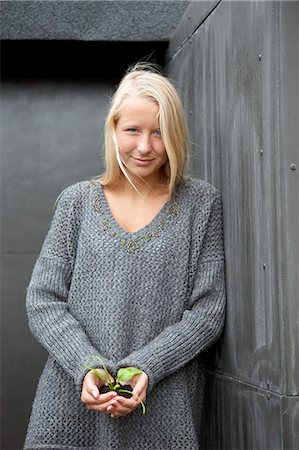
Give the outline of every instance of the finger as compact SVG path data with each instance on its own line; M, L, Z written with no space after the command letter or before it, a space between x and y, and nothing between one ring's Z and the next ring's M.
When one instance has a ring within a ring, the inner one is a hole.
M122 410L115 409L108 411L107 409L108 414L110 414L110 417L115 418L120 417L124 417L128 415L133 411L129 410Z
M102 405L101 406L97 405L89 405L88 407L87 405L87 410L92 411L97 413L101 413L106 415L110 415L109 410L108 412L106 407Z
M82 395L82 401L87 404L90 405L100 405L105 404L110 402L118 395L114 392L109 392L104 394L100 394L96 400L93 396L93 395L90 394L85 390L83 394Z
M132 393L133 395L133 397L132 397L136 402L140 404L142 402L140 401L145 402L146 398L146 388L141 391L138 387L136 390L134 388Z
M128 404L128 402L124 402L123 403L122 398L118 397L111 402L111 406L110 404L108 410L112 412L117 412L122 414L129 413L132 409L132 405Z
M96 376L92 373L88 373L85 378L84 381L84 386L89 395L91 395L93 398L98 399L99 395L99 389L98 389Z
M122 415L126 415L130 413L139 406L139 402L136 402L133 398L129 399L128 399L124 397L120 396L113 402L111 402L111 407L108 407L108 411L113 415L117 416Z
M98 400L97 400L92 401L96 404L105 404L110 402L118 395L113 391L103 394L100 394Z
M111 414L112 418L114 416L122 416L127 414L131 411L129 409L125 408L118 402L114 400L115 401L111 402L107 408L107 412Z
M112 410L108 409L107 408L107 412L110 413L112 418L117 417L125 416L128 415L133 412L135 408L131 409L127 409L120 407L117 408L111 409Z
M144 394L146 395L146 392L148 384L148 376L144 373L143 373L140 375L135 377L135 380L133 380L133 394L135 394L140 397Z
M110 414L110 410L111 404L114 400L114 398L110 398L106 401L99 402L93 403L87 403L86 406L88 410L94 410L92 411L102 412L106 414ZM100 397L101 399L101 394Z
M132 406L129 402L129 405L128 402L122 402L122 399L120 398L116 399L114 399L114 400L108 408L108 411L112 413L110 414L124 415L129 414L132 410Z

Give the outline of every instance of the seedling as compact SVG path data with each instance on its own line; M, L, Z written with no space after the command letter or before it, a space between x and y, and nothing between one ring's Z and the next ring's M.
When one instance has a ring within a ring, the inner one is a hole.
M104 382L107 386L109 390L118 392L119 393L129 394L131 396L136 395L136 396L140 402L143 414L145 414L146 410L144 403L137 394L133 394L132 391L123 388L121 383L128 381L135 375L142 373L140 369L133 367L124 368L120 368L117 373L116 381L114 382L110 381L110 376L107 368L103 361L98 355L94 357L90 358L90 361L96 359L100 362L102 367L105 371L106 377L101 374L96 368L93 368L86 364L83 365L95 374L98 378Z

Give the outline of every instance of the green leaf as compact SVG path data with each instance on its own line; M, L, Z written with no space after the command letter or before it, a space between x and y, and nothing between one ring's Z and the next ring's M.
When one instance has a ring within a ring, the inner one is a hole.
M98 359L101 364L106 374L106 376L105 378L102 374L101 375L97 369L87 366L89 365L84 364L84 366L95 373L98 377L99 378L106 383L111 390L113 389L113 385L111 381L110 380L110 375L106 366L100 356L93 356L89 358L89 361L94 361L94 359Z
M83 365L93 371L96 375L108 385L110 389L113 389L113 385L110 380L110 375L106 366L100 356L93 356L89 358L89 361L93 361L95 359L99 360L100 363L106 374L106 378L101 375L97 370L87 366L88 365Z
M143 372L139 369L134 367L128 367L126 368L122 368L118 370L117 375L117 382L124 382L129 380L134 376Z
M97 377L106 383L107 382L109 381L104 377L104 376L100 374L98 370L95 368L93 368L85 364L83 364L85 367L97 375Z
M110 375L106 366L104 363L104 362L99 356L95 356L95 358L99 360L107 376L107 380L109 381L110 380L110 376L108 375Z

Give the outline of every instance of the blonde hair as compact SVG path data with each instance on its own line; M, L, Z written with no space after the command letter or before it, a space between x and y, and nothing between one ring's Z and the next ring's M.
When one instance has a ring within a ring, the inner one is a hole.
M152 63L145 62L139 62L129 68L120 82L110 102L110 107L106 118L105 127L105 172L97 179L104 185L113 185L117 183L120 175L120 171L122 171L134 188L139 192L130 179L120 159L116 138L116 134L115 129L124 100L132 95L137 95L152 100L158 105L159 109L158 117L161 134L168 158L168 161L164 167L169 191L169 197L170 199L175 188L185 177L185 172L188 165L188 133L182 104L178 93L173 83L161 73L157 66Z

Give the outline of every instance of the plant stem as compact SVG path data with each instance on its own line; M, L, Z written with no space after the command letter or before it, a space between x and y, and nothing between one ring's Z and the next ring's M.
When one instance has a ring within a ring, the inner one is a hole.
M136 396L140 402L142 409L144 415L146 410L144 403L136 393L131 393L133 392L125 389L118 389L119 392L122 392L131 394L131 396L136 395Z

